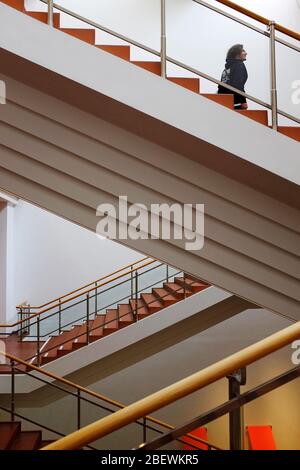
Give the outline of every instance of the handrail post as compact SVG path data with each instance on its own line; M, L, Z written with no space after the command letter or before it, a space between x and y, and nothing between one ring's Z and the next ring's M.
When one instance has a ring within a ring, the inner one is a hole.
M48 25L52 27L53 27L54 23L53 18L53 2L54 4L53 0L48 0Z
M15 418L15 362L12 360L10 361L11 365L11 421L14 422Z
M144 417L143 420L143 443L146 443L147 441L147 417Z
M166 282L169 282L169 266L170 265L166 264Z
M77 428L78 430L81 429L81 392L78 388L77 393Z
M230 450L243 450L243 440L242 411L241 406L235 410L229 413L229 419L230 441ZM229 400L231 400L239 397L241 393L240 387L246 384L246 370L247 369L243 368L227 376L228 381L229 395Z
M95 282L95 316L97 315L98 309L98 291L97 286L98 288L98 284L99 283Z
M37 365L39 368L41 364L40 351L40 315L38 315L37 318Z
M166 46L166 0L161 0L161 76L166 79L166 59L167 55Z
M270 21L269 25L270 39L270 72L271 94L271 98L272 120L272 128L276 131L278 128L278 105L277 88L276 57L276 40L275 36L276 32L276 24L274 21Z
M90 312L89 297L89 293L87 293L86 298L86 331L86 339L88 345L89 343L89 326Z
M59 299L59 334L61 334L61 329L62 331L61 324L61 299Z
M135 271L135 316L134 314L136 323L138 320L138 271Z

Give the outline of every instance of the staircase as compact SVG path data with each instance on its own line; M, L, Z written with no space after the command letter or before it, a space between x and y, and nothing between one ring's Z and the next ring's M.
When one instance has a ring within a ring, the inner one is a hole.
M15 451L33 450L37 450L53 442L54 441L42 441L42 431L23 431L22 428L21 422L17 422L0 422L0 451L6 450Z
M162 288L153 288L150 293L142 293L137 299L130 299L129 303L120 304L114 309L107 309L105 314L96 314L93 320L74 326L71 330L63 332L56 336L50 337L43 347L41 357L41 365L48 363L56 359L83 347L92 342L97 341L130 325L164 309L165 308L176 303L181 300L207 288L209 285L205 283L189 277L175 277L174 282L168 282L164 283Z
M54 13L53 26L57 29L78 39L116 56L133 64L157 75L161 75L161 63L157 61L131 61L130 46L124 45L100 45L96 44L96 33L95 29L87 28L64 28L60 27L60 13ZM233 95L229 94L213 94L201 93L200 88L200 82L199 78L181 77L167 77L167 79L175 84L183 87L202 96L228 108L234 110L234 106ZM47 12L37 12L27 11L24 4L26 0L0 0L0 1L37 20L47 24L48 18ZM268 112L264 110L235 110L238 114L251 119L263 125L268 126ZM277 131L295 140L300 142L300 126L279 126Z

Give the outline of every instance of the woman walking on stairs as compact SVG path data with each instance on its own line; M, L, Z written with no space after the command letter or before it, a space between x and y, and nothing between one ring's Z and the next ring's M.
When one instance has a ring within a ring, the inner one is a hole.
M221 81L238 89L243 92L245 92L245 84L248 78L248 73L246 67L244 63L247 57L247 53L244 49L243 45L237 44L231 47L228 52L226 59L225 68L222 74ZM234 109L247 109L248 107L247 101L245 97L236 92L234 92L219 84L218 89L218 94L234 94Z

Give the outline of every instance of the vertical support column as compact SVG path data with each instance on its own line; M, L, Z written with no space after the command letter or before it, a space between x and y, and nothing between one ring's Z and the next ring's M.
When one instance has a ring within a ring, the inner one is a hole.
M48 25L52 27L53 27L54 22L53 19L53 2L54 4L53 0L48 0Z
M166 59L167 55L166 46L166 0L161 0L161 76L166 79Z
M278 130L278 108L277 85L276 61L276 43L275 38L276 30L276 26L274 21L269 22L270 42L270 72L271 94L271 99L272 121L272 127L274 130Z
M229 422L230 430L230 450L243 450L243 421L242 417L243 411L241 407L229 413L229 417L230 423ZM244 368L239 370L228 376L227 376L229 388L229 400L236 398L240 396L240 387L246 384L246 369Z

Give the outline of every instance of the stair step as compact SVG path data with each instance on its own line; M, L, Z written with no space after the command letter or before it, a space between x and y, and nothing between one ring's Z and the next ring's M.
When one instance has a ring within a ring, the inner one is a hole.
M231 108L229 109L234 109L234 96L230 94L202 94L200 95L215 102L226 107Z
M178 85L188 89L191 91L198 93L200 92L200 80L197 78L174 77L167 77L168 80Z
M282 126L278 127L278 132L279 132L291 138L296 140L296 141L300 142L300 127L285 126Z
M95 29L90 29L70 28L60 28L61 31L88 43L94 45L95 45Z
M169 293L168 290L167 290L163 288L154 288L153 291L154 295L163 302L164 306L168 306L172 305L178 301L177 297Z
M263 110L236 110L236 112L260 123L261 124L268 126L268 115L267 111Z
M0 425L0 451L9 449L10 447L21 431L21 423L19 422L1 422Z
M73 348L74 340L79 339L81 340L81 334L86 332L86 328L84 325L78 326L80 325L76 325L69 331L61 335L59 335L61 345L58 347L57 354L60 357L70 352L72 352ZM84 335L84 339L86 343L86 335Z
M1 2L6 4L10 6L15 9L16 9L20 11L24 11L25 7L24 6L24 1L26 0L1 0Z
M98 48L110 53L116 56L125 60L130 61L130 46L122 45L96 45Z
M97 315L96 316L91 326L90 339L95 340L100 338L103 337L104 333L103 329L103 325L105 321L105 315L99 315L101 314Z
M116 309L107 309L105 317L104 334L110 334L110 333L115 331L118 330L119 326L118 317L118 310Z
M48 13L46 12L40 12L26 11L25 14L33 18L46 24L48 24ZM59 28L60 26L60 14L58 13L54 13L53 18L53 25L55 28Z
M177 284L172 282L167 282L169 283L164 283L164 289L165 289L171 294L174 296L176 296L177 300L180 300L184 298L184 290L181 286Z
M132 312L132 310L130 304L121 304L118 306L119 318L119 323L120 327L124 327L132 324L133 322L134 324L134 318Z
M22 431L14 441L10 447L10 450L36 450L40 448L41 442L41 431Z
M89 337L90 340L90 332L88 336L87 338L87 323L85 322L84 324L78 327L77 336L73 341L72 344L72 350L76 350L88 344L88 337ZM93 320L89 320L89 332L91 331L93 323Z
M144 293L146 294L141 294L141 297L144 303L147 307L149 311L151 314L156 312L164 308L163 304L159 301L155 295L151 293Z
M179 278L175 278L175 282L182 286L182 287L186 286L187 293L191 292L194 293L199 292L209 287L208 284L204 283L200 281L193 281L195 280L188 278L190 277L177 277Z
M145 318L153 313L145 304L146 303L142 300L144 299L138 299L137 303L138 311L137 309L138 320ZM135 299L131 299L130 301L130 305L133 313L133 318L135 318L136 306L136 301ZM143 296L145 294L142 294L142 298Z
M131 61L131 63L147 70L158 75L161 75L161 64L160 62L142 61Z

